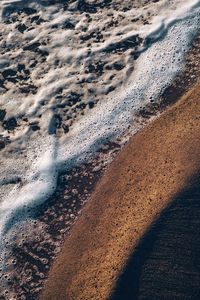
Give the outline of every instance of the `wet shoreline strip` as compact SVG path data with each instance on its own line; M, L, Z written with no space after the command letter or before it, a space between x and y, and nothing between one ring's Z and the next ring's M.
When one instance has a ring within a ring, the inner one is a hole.
M125 266L128 258L149 226L156 220L160 213L172 200L179 192L187 186L188 179L199 171L200 154L199 134L200 130L199 113L199 97L200 89L199 85L159 118L147 126L133 137L129 143L125 146L103 176L79 219L72 229L66 241L49 274L49 278L40 299L107 299L114 287L122 270Z
M99 164L98 160L101 158L101 154L106 155L113 151L113 157L120 151L121 147L120 143L109 143L102 148L96 158L89 163L64 173L59 176L57 189L54 195L44 204L36 208L31 212L31 216L35 221L36 227L39 221L46 226L40 230L45 233L35 239L34 237L26 237L24 243L15 245L11 257L14 264L11 263L11 269L13 273L12 278L12 288L14 287L16 294L20 297L24 295L29 298L32 297L38 297L45 281L48 277L48 273L53 261L56 259L58 253L62 247L63 242L70 233L71 229L79 217L81 211L102 175L105 171L105 167L98 167L95 171L95 166ZM200 62L197 59L199 51L199 36L194 40L194 45L188 54L185 67L184 72L177 77L173 86L171 86L161 98L160 103L152 103L146 107L142 107L138 114L139 121L145 124L153 117L164 110L170 105L177 101L180 96L188 89L194 85L199 75L199 69L195 64ZM40 266L38 271L38 264L40 265L40 261L45 263ZM25 275L26 273L31 274L30 278ZM196 76L190 78L191 73ZM24 264L26 264L26 268L24 270ZM34 255L37 259L33 260ZM196 67L196 74L194 68L194 67ZM171 96L173 93L173 100Z

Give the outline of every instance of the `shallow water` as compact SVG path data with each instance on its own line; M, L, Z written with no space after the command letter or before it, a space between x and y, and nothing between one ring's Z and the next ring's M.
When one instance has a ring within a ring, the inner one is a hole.
M33 239L33 235L42 235L45 241L52 238L47 234L46 223L35 218L35 212L44 202L48 210L48 202L57 190L60 176L78 166L91 161L99 150L108 142L114 141L121 145L144 124L138 120L138 111L147 104L159 101L159 97L183 68L186 53L199 28L200 1L139 1L100 1L35 1L5 0L0 3L1 16L0 45L1 54L0 61L1 76L0 81L0 124L1 132L0 139L1 157L0 194L1 198L0 207L0 233L1 241L2 289L8 299L17 296L17 292L7 285L8 279L19 276L15 273L16 267L11 264L13 246ZM109 152L101 158L101 164L106 164L111 158ZM42 272L38 272L38 281L43 279ZM23 237L27 230L30 236ZM55 241L56 248L60 241Z

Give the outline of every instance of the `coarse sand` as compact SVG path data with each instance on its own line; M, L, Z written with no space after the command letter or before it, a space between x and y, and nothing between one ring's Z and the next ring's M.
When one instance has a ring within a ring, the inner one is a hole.
M171 107L157 119L136 134L122 150L104 174L78 220L67 237L62 249L50 271L49 276L40 299L47 300L65 299L70 300L97 300L108 299L128 259L147 230L158 217L163 210L182 189L186 186L189 179L199 172L200 160L200 84L197 84L194 88L182 97L176 104Z

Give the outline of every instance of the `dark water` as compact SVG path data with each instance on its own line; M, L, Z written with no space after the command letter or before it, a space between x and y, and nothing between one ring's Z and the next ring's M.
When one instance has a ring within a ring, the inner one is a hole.
M129 300L144 299L149 300L164 299L168 300L177 299L183 300L189 299L196 300L200 299L200 176L196 176L196 178L192 179L185 190L178 194L176 198L172 200L172 204L165 210L157 221L144 236L137 249L132 255L123 273L119 279L115 290L110 300Z

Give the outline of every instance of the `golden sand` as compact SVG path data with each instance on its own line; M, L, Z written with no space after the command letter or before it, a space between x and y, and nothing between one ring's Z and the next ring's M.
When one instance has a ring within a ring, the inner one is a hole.
M170 202L175 195L184 188L189 178L196 174L199 170L200 162L200 83L194 89L186 94L179 102L169 109L156 120L135 135L119 154L108 169L100 181L91 198L83 211L81 216L66 239L62 250L52 268L40 299L45 300L65 299L70 300L99 300L108 298L129 256L133 251L140 239L160 213Z

